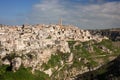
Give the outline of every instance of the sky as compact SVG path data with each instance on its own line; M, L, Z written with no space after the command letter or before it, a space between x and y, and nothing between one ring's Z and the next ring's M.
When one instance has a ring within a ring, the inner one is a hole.
M64 25L74 25L84 29L94 29L113 28L120 28L120 0L0 0L0 24L13 25L32 24L57 24L59 21L59 19L62 19Z

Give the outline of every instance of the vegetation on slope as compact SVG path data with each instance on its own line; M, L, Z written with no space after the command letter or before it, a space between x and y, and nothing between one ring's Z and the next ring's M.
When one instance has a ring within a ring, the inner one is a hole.
M32 75L31 70L32 69L28 68L21 67L18 71L14 72L10 70L9 66L8 66L2 65L4 66L0 66L0 80L50 80L48 75L44 73L39 71L35 71L34 75L33 73Z
M67 79L74 76L79 73L80 73L81 70L81 73L85 71L85 70L89 70L90 71L94 69L94 68L98 66L102 63L109 63L107 62L111 61L111 57L113 58L119 55L120 53L120 51L119 47L114 46L113 42L109 40L103 40L103 41L99 43L95 41L80 42L78 41L68 41L69 46L71 51L71 53L67 53L63 53L59 51L58 51L53 55L51 55L51 57L47 63L43 63L41 67L43 70L47 70L51 68L52 70L52 75L50 77L46 74L43 72L39 71L35 71L34 74L32 73L30 68L26 68L22 67L17 71L16 72L12 72L9 68L9 66L0 65L0 80L33 80L60 80ZM68 62L68 58L72 52L73 54L73 58L72 62ZM106 69L100 69L97 73L103 74L102 73L106 72Z
M84 73L84 74L77 75L77 78L74 80L120 80L120 56L118 56L118 57L108 63L107 63L96 70Z

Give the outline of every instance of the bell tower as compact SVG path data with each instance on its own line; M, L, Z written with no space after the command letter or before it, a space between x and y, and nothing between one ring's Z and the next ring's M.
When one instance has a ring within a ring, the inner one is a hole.
M62 26L62 18L60 18L59 21L59 25Z

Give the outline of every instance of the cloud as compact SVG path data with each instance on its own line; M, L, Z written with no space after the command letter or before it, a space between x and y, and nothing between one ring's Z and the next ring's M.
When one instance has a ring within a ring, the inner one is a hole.
M40 22L47 23L54 22L58 21L58 20L60 17L65 15L66 13L66 11L64 9L65 6L64 6L60 4L59 5L59 0L50 0L52 1L47 0L43 0L42 2L33 6L33 10L31 16L30 14L30 19L35 19L36 22Z
M65 0L42 0L40 3L33 5L33 8L31 14L28 15L28 23L43 23L47 24L52 23L57 23L60 18L62 18L64 24L71 24L79 26L81 28L99 28L111 28L120 27L120 10L120 2L108 2L100 4L90 4L84 5L81 3L74 3L69 0L63 1ZM93 1L95 0L91 0L89 1ZM98 0L96 1L101 1L99 0ZM101 0L103 1L105 0Z

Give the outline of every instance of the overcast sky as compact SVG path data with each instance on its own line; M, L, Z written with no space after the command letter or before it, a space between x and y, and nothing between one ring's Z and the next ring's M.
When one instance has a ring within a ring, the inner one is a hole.
M71 24L79 27L85 29L90 29L109 28L120 28L120 0L0 0L0 24L14 25L31 24L57 24L60 18L62 18L64 24Z

